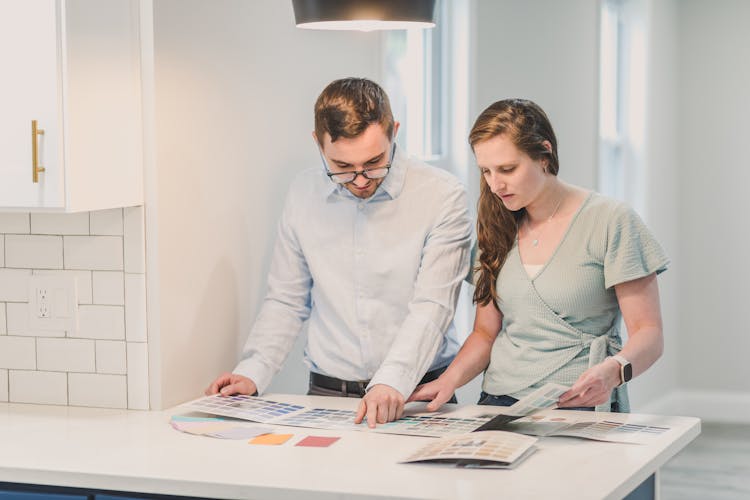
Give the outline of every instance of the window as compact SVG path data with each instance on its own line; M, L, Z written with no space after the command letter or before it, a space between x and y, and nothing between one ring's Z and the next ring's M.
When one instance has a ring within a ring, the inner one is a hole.
M398 143L412 155L453 172L465 183L469 151L465 145L469 129L469 102L468 97L469 59L469 0L437 0L436 5L436 28L421 30L399 30L384 32L383 38L382 79L384 88L389 94L394 115L401 123Z
M606 195L626 201L642 214L645 210L645 187L646 85L647 60L646 49L645 4L637 0L606 0L602 3L600 47L599 190Z

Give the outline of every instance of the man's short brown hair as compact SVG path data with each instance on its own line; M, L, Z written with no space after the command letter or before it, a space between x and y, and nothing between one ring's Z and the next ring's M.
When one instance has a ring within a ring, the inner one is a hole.
M384 90L376 82L363 78L346 78L333 81L322 92L316 101L314 110L315 118L315 132L318 142L322 145L325 133L329 134L333 143L340 137L351 138L359 136L370 125L376 123L381 124L388 137L392 138L394 127L394 121L388 97Z

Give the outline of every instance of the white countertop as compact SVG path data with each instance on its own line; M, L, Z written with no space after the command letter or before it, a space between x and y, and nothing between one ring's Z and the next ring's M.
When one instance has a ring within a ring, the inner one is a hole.
M615 414L597 414L612 419L672 427L647 445L606 443L572 438L553 437L540 439L537 452L513 470L469 470L430 465L396 463L431 438L400 436L369 432L277 427L281 432L294 434L294 438L281 446L248 445L246 440L225 440L180 433L168 424L172 415L189 413L183 408L154 412L15 404L0 403L0 481L110 490L220 498L318 499L337 498L481 499L486 498L622 498L697 436L701 426L697 418ZM359 400L272 394L263 397L310 406L354 409ZM328 448L294 447L295 442L307 435L341 436L340 440ZM452 410L458 416L477 409L469 405ZM484 412L494 411L493 407L481 407Z

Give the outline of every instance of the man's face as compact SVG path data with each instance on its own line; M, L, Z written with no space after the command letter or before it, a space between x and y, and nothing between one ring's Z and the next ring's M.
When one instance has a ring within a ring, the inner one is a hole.
M362 134L353 138L340 137L335 142L331 142L331 137L327 132L323 138L321 150L330 172L334 173L357 172L384 166L389 163L392 149L392 142L381 125L376 123L368 126ZM358 198L366 199L372 196L384 179L368 179L359 174L352 182L347 183L343 186ZM398 123L394 123L394 137L398 127Z

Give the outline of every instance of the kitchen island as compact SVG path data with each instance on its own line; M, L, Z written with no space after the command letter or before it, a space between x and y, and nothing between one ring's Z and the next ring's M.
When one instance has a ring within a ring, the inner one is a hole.
M598 413L596 418L667 427L671 429L644 444L624 444L565 437L543 437L537 442L538 451L512 470L483 470L451 468L443 465L399 464L400 460L433 438L395 435L364 431L342 431L276 426L277 431L295 435L292 439L280 446L249 445L247 440L226 440L180 433L170 426L171 416L189 413L183 406L161 411L139 411L1 403L0 414L0 499L10 498L1 492L21 488L74 495L69 498L106 498L110 495L138 498L157 498L161 495L184 497L236 499L335 499L364 498L443 499L530 498L620 499L637 488L648 497L655 493L649 482L658 469L700 433L700 422L698 418ZM356 409L357 399L270 394L267 399L323 408ZM342 437L328 448L298 447L294 443L309 435ZM462 416L477 407L446 405L443 416ZM484 412L497 412L497 407L481 407Z

